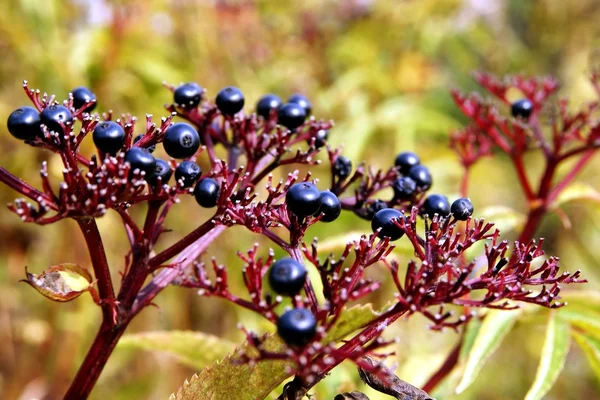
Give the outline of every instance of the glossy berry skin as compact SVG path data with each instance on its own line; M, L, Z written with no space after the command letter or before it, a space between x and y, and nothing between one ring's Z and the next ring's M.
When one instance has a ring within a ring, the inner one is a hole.
M291 296L298 294L303 287L306 279L307 272L305 266L292 258L284 258L275 262L268 271L268 278L270 286L277 294Z
M125 131L121 125L113 121L102 121L97 124L92 135L94 144L101 152L114 155L123 147L125 139Z
M194 162L189 160L181 162L176 168L175 171L175 177L176 181L183 181L183 187L189 187L193 185L200 177L202 173L200 166Z
M393 222L396 220L404 217L401 211L391 208L386 208L377 212L372 219L371 226L374 233L377 229L381 228L378 234L378 237L383 238L388 237L392 241L398 240L404 235L404 231Z
M432 194L427 197L424 202L422 206L423 213L428 215L431 219L435 214L437 214L442 217L447 217L450 213L450 206L447 197L442 195L436 194Z
M216 104L221 113L224 115L232 116L239 112L243 108L245 101L243 93L236 87L230 86L223 89L217 94L216 99Z
M321 148L325 145L328 138L329 134L328 130L322 129L318 131L314 137L314 145L316 149L320 149ZM310 145L311 139L306 142Z
M304 346L312 340L316 333L317 323L315 316L307 309L301 308L295 308L285 312L284 314L280 316L277 322L277 331L282 340L287 344L291 346L298 347Z
M333 164L333 171L334 175L342 179L346 178L351 175L352 169L352 164L351 160L346 157L342 156L338 156Z
M397 199L402 200L411 198L416 192L417 186L415 182L412 178L408 177L399 177L393 182L392 186L394 193L394 197Z
M339 198L333 193L329 191L322 191L320 195L320 206L319 213L322 213L323 215L321 219L322 222L332 222L336 220L339 216L341 212L341 204Z
M73 118L72 114L68 108L62 105L50 105L43 110L41 114L41 122L47 127L49 131L53 131L59 133L64 133L61 123L65 126L73 122Z
M455 219L463 221L467 220L472 215L474 210L472 202L469 198L459 198L453 202L450 208L450 212Z
M401 174L406 175L410 170L413 167L420 164L420 159L415 153L411 152L401 152L396 156L395 161L395 165L399 170Z
M145 176L149 176L155 171L156 165L156 161L152 154L145 149L137 147L134 147L126 151L124 161L130 164L130 173L132 173L136 170L140 170L140 171L145 173Z
M135 135L133 142L135 144L141 140L145 135L144 134L140 134L136 136ZM152 145L144 148L146 148L150 153L153 153L155 151L156 147L156 145Z
M181 159L193 156L200 147L200 138L198 132L190 125L186 123L175 123L166 129L163 143L163 147L168 155L174 158Z
M271 111L273 110L277 111L283 104L281 99L277 96L273 94L267 94L260 98L256 106L256 111L257 115L261 116L266 119L270 118Z
M73 98L73 106L77 111L84 106L88 101L97 100L96 96L91 90L86 87L77 87L71 91ZM86 108L85 112L90 112L94 110L97 104L95 101L93 104Z
M194 189L194 196L198 204L202 207L207 208L211 208L216 206L219 198L220 192L220 187L219 183L215 180L211 178L204 178L197 183Z
M194 82L191 82L182 84L175 89L174 94L174 102L178 107L189 109L194 108L198 106L201 100L203 92L203 88Z
M379 199L376 199L375 201L367 205L366 210L366 214L365 218L369 220L372 220L375 214L379 211L383 209L388 208L387 202L384 201Z
M526 99L522 99L515 102L511 104L511 115L516 118L521 118L527 120L531 115L533 111L533 104L530 100Z
M306 116L310 115L312 110L312 106L308 98L301 94L297 93L289 97L288 102L289 103L294 103L298 105L304 109Z
M432 184L432 177L427 167L422 165L418 165L413 167L409 171L408 175L416 184L417 188L424 191L428 190Z
M311 216L318 213L321 205L321 201L320 199L321 193L313 183L307 182L302 182L294 184L290 187L286 195L286 202L288 210L300 218Z
M287 103L280 108L278 112L278 123L283 126L290 130L294 130L301 126L305 121L307 115L305 111L302 107L297 104L293 103Z
M13 137L22 140L29 140L41 135L41 119L37 110L28 106L24 106L15 110L10 114L7 122L7 126L10 133Z
M172 175L172 171L170 166L168 162L164 160L160 159L156 159L155 167L153 171L145 178L147 182L154 185L158 183L158 178L161 178L161 185L167 184L169 180Z

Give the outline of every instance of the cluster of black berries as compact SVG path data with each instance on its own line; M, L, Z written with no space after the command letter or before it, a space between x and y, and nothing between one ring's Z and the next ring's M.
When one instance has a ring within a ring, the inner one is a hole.
M295 346L302 346L308 343L316 335L317 320L311 311L305 308L296 307L286 311L277 319L277 330L279 335L288 345ZM278 295L294 296L300 292L307 278L307 271L305 266L296 260L291 258L284 258L275 262L268 271L268 279L271 287Z
M300 218L321 215L321 221L326 222L331 222L337 219L341 212L341 204L339 199L335 194L330 191L320 191L313 183L307 182L300 182L291 186L286 194L286 203L288 211Z

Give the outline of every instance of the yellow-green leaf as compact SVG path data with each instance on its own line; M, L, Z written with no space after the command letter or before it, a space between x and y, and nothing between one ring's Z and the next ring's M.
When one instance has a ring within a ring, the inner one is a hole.
M552 204L552 209L557 208L565 204L570 202L581 201L590 201L595 203L600 204L600 193L596 189L589 185L581 182L577 182L572 184L560 193L560 194Z
M588 334L591 335L600 340L600 313L590 309L566 306L558 310L558 314L560 318L568 322L573 326L578 328Z
M501 232L505 233L509 231L518 230L522 228L526 220L526 216L523 214L509 207L498 205L484 208L478 215L479 217L491 222L494 222L496 226Z
M125 335L121 338L117 346L116 350L136 349L166 353L186 365L199 370L219 359L221 359L236 347L234 343L216 336L200 332L190 331L157 331L155 332L149 332Z
M492 310L488 312L478 332L468 356L462 378L456 389L457 394L464 392L475 380L488 358L492 355L499 346L504 338L521 315L521 309L515 310Z
M76 298L86 291L92 292L92 296L96 297L95 292L93 288L92 277L86 269L76 264L69 263L66 263L52 266L49 269L38 275L26 271L26 279L21 280L34 288L40 293L49 299L60 302L65 302L70 301Z
M575 340L580 347L584 352L588 361L598 380L600 381L600 340L592 336L573 332L573 336Z
M243 353L250 357L256 356L256 350L245 344L227 356L223 360L204 368L200 373L195 375L180 388L177 393L171 396L171 400L196 400L263 399L274 389L291 375L286 369L288 362L284 361L270 361L260 362L253 366L246 364L240 364L235 362ZM335 325L330 331L326 340L333 341L338 341L371 321L376 315L371 305L360 305L344 311ZM277 335L271 334L266 336L264 343L264 349L273 352L281 352L286 348Z
M527 394L524 400L538 400L543 398L551 388L562 371L570 346L570 327L568 323L558 317L554 311L548 321L545 340L540 361L534 382Z

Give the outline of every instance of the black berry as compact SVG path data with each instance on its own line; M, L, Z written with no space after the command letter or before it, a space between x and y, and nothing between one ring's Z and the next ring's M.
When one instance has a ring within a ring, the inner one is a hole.
M158 178L161 178L161 184L166 184L169 180L172 174L171 168L168 162L164 160L160 159L156 159L155 167L153 171L146 177L146 181L151 184L155 184L158 183Z
M428 190L432 184L432 177L427 167L422 165L418 165L413 167L409 170L408 176L416 183L416 187L424 191Z
M146 134L140 134L136 136L133 141L134 144L140 141L145 135ZM156 147L156 145L151 145L144 148L146 148L150 153L153 153L155 151Z
M351 174L352 170L352 164L351 160L346 157L342 156L338 156L333 164L333 171L334 175L342 179L346 178Z
M310 115L312 110L312 106L309 100L303 95L298 93L293 95L288 99L288 103L293 103L297 104L304 109L306 116Z
M521 118L527 120L531 115L533 111L533 104L530 100L526 99L522 99L515 102L511 104L511 113L513 117L517 118Z
M387 202L384 201L379 199L376 199L375 201L367 205L366 209L366 213L365 217L369 220L372 220L375 214L379 211L383 209L388 208Z
M260 98L256 106L256 113L266 119L270 118L271 111L273 110L277 111L283 104L281 99L277 96L273 94L267 94Z
M401 174L406 175L410 170L413 167L420 164L420 159L415 153L411 152L402 152L397 155L395 159L395 165L399 170Z
M180 107L189 109L197 107L201 100L203 92L203 88L193 81L189 83L185 83L177 87L174 92L174 103Z
M397 199L402 200L411 198L414 194L416 192L417 186L415 182L412 178L408 177L399 177L393 182L392 186L394 193L394 197Z
M122 148L125 140L125 131L121 125L113 121L104 121L97 124L93 132L93 141L96 147L102 152L114 155Z
M467 220L472 215L474 210L472 202L469 198L459 198L453 202L450 208L450 211L455 219L463 221Z
M381 228L377 236L381 238L387 237L392 241L400 239L404 235L404 231L394 223L394 221L404 217L401 211L391 208L386 208L377 212L372 219L371 226L374 233L377 229Z
M24 106L13 111L9 116L7 123L8 129L11 135L20 140L30 140L41 134L41 130L40 126L41 122L40 116L37 110L28 106Z
M338 218L341 212L341 204L339 198L333 193L329 191L322 191L320 195L320 206L319 213L323 214L321 221L326 222L332 222Z
M307 182L301 182L295 184L290 187L286 195L286 202L288 210L300 218L317 214L321 205L320 197L321 193L313 183Z
M189 187L193 185L200 177L202 173L200 166L194 162L189 160L181 162L176 168L175 171L175 179L183 182L183 187Z
M424 202L422 206L423 213L429 215L427 216L433 217L435 213L442 217L448 216L450 213L450 206L447 197L442 195L436 194L432 194L427 197Z
M62 105L55 105L57 104L46 107L41 114L41 122L47 127L49 131L53 131L59 133L64 133L63 129L61 124L65 126L73 122L73 117L69 109Z
M72 90L73 100L73 106L76 111L83 107L86 103L90 101L97 100L96 95L89 89L85 87L78 87ZM94 110L96 106L97 102L95 102L87 108L86 107L86 112L90 112Z
M186 123L175 123L168 128L165 132L163 143L164 148L167 154L172 157L181 159L190 157L194 155L200 146L200 138L198 132L190 125Z
M216 206L219 198L220 192L220 187L219 183L215 180L211 178L204 178L197 183L194 189L194 196L196 200L199 205L205 208L211 208Z
M133 147L125 153L125 162L130 163L130 171L132 174L135 170L139 170L140 172L144 172L146 176L151 175L155 170L156 165L156 161L152 154L145 149L137 147Z
M230 86L223 89L217 94L216 99L216 104L218 108L222 114L232 116L239 112L243 108L245 101L243 93L236 87Z
M278 294L292 296L296 295L303 288L307 273L305 266L294 259L290 258L284 258L275 262L268 271L268 277L271 288Z
M280 108L278 112L278 123L283 126L290 130L294 130L299 127L303 124L306 118L306 112L302 107L297 104L293 103L287 103Z
M321 148L325 145L328 138L328 130L322 129L318 131L317 131L314 137L314 145L316 149L320 149ZM308 144L310 144L311 140L307 140Z
M303 346L310 342L316 333L317 322L315 317L309 310L302 308L295 308L285 312L284 314L280 316L277 322L277 331L282 340L287 344L291 346Z

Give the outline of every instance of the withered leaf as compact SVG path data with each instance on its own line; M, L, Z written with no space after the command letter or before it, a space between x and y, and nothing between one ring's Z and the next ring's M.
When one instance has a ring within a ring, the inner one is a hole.
M373 366L377 366L378 370L377 373L369 372L359 367L358 370L360 376L363 381L373 389L396 398L398 400L434 400L426 392L400 379L388 368L369 357L365 357L365 361L367 361Z
M47 298L59 302L65 302L70 301L76 298L86 291L90 291L93 297L96 298L96 292L93 287L92 276L86 269L77 264L69 263L65 263L52 266L45 271L38 275L28 272L26 267L26 278L20 281L27 283Z

